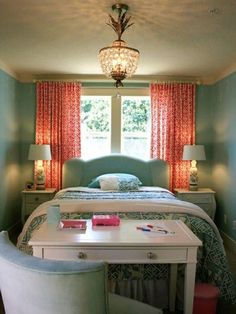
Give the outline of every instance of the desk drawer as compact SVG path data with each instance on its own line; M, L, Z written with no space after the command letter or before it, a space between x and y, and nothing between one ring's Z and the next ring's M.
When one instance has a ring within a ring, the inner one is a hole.
M176 262L176 263L183 262L187 260L187 249L183 248L164 249L148 248L141 249L133 248L126 248L128 249L120 248L115 249L113 248L110 249L106 248L89 248L77 247L79 248L71 247L72 248L64 247L45 247L43 250L43 257L48 259L67 260L102 260L106 261L110 263L165 263Z

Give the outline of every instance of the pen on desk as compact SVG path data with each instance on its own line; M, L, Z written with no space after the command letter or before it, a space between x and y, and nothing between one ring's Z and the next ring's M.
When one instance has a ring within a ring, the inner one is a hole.
M147 232L157 233L168 234L175 234L175 232L166 230L166 229L161 228L163 227L153 226L151 228L151 225L147 225L146 227L141 226L137 226L136 229L139 230Z
M166 230L161 226L155 225L147 224L147 227L153 229L153 228L155 229L158 228L156 229Z
M168 232L168 231L163 229L155 230L150 229L146 228L142 228L141 230L143 231L150 232L162 233L167 234Z
M162 231L167 233L167 229L166 231L163 227L159 226L157 226L149 225L148 223L147 227L152 229L154 231Z
M136 228L137 230L146 231L153 231L149 228L146 228L141 226L137 226Z

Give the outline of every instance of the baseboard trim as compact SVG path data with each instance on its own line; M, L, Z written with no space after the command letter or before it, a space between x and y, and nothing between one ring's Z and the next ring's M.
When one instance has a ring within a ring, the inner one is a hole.
M222 231L220 229L220 233L222 237L225 247L226 247L232 252L235 254L236 254L236 241L230 237Z

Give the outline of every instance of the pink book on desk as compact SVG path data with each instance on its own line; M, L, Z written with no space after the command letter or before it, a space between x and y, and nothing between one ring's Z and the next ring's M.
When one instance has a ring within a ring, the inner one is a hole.
M60 228L63 229L70 229L74 228L82 230L85 230L86 228L86 221L82 220L74 219L65 219L60 221Z
M92 220L92 225L95 226L119 226L120 222L120 220L118 216L116 215L93 215Z

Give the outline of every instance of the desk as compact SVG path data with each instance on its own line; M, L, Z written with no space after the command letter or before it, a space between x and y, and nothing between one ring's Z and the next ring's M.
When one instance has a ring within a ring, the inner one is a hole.
M164 235L137 230L136 226L147 224L147 220L121 220L120 226L116 227L92 227L90 220L87 220L87 231L81 231L73 229L69 230L58 230L55 225L49 225L45 223L33 236L29 243L33 248L33 255L42 258L62 260L87 259L92 260L104 260L109 263L115 264L128 263L166 263L171 264L169 305L171 312L174 308L176 291L177 264L181 263L185 264L184 303L184 314L192 314L197 254L197 249L202 243L181 220L162 220L158 221L158 225L161 225L167 229L173 231L174 235ZM148 220L149 224L156 225L157 221Z

